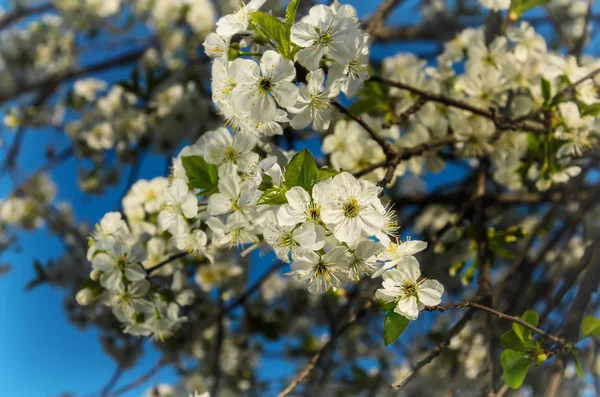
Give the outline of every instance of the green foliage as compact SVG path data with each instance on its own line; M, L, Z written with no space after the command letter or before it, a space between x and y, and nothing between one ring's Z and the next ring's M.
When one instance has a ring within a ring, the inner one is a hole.
M504 348L508 350L523 351L527 350L530 347L518 337L514 330L511 330L502 335L501 340L501 344Z
M286 25L290 30L293 25L294 25L296 17L296 13L300 2L299 0L292 0L288 5L287 9L286 10Z
M193 188L197 188L202 190L202 195L209 196L218 191L218 177L217 168L214 164L210 164L205 161L203 157L199 156L184 156L182 159L182 163L189 181L189 186Z
M517 20L527 11L535 7L544 5L548 4L551 0L512 0L509 10L509 14L513 20Z
M502 352L500 360L504 375L504 380L508 386L514 389L518 389L522 384L527 374L529 368L532 363L530 356L528 353L512 350L506 350Z
M503 369L505 381L509 387L517 389L522 385L530 365L534 363L540 363L548 359L540 343L533 340L532 331L524 326L513 321L512 329L501 336L501 343L505 350L503 352L501 356L501 364ZM522 320L531 325L537 327L539 323L539 316L535 311L527 310L521 317Z
M600 336L600 319L596 318L592 316L586 316L582 321L581 328L582 338Z
M290 188L296 186L300 186L308 192L312 192L312 189L317 180L317 168L316 163L311 153L306 149L303 150L294 155L290 161L286 169L285 174L286 185Z
M393 311L389 311L385 317L384 322L384 326L383 330L384 334L384 340L385 346L388 346L401 336L403 332L404 332L410 321L406 318Z
M277 18L259 11L251 13L251 19L259 40L262 44L271 43L275 48L275 50L285 58L291 60L297 50L296 46L293 45L291 41L291 26L288 19L284 22ZM286 17L295 18L295 9L288 9L286 13ZM297 3L295 7L297 8Z
M542 96L544 100L544 102L543 106L545 107L549 105L551 101L552 97L552 90L550 82L547 79L543 78L541 80L541 86Z
M285 195L287 189L274 186L263 192L257 203L259 205L281 205L287 203L287 199Z
M512 325L513 330L517 336L522 342L526 343L532 340L532 331L520 324L513 322ZM539 322L539 316L535 311L527 310L521 317L522 320L533 326L537 327Z
M354 114L361 114L365 113L374 114L385 114L391 111L387 87L375 82L368 83L370 84L365 84L358 94L358 98L350 107L350 112Z
M599 115L600 115L600 103L597 103L589 105L583 104L579 104L579 108L581 112L581 116L591 116L595 117Z
M577 375L584 381L585 381L585 377L582 365L581 364L579 354L579 350L575 348L570 348L570 350L574 358L574 362Z
M382 310L387 312L394 309L395 305L395 303L393 302L385 302L383 301L378 299L377 302L379 306L381 309Z
M338 174L339 174L339 171L329 167L322 167L324 168L317 169L316 179L316 183L318 183L329 179L333 177Z
M274 187L274 185L272 181L272 177L264 173L263 178L258 188L258 190L263 191L263 192L270 189L270 188Z

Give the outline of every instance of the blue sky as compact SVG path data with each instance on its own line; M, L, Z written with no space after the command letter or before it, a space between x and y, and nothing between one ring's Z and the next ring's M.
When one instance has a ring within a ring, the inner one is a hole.
M114 364L111 359L104 355L97 339L98 333L94 330L83 331L66 322L62 306L64 292L44 285L30 292L23 290L26 284L34 275L32 265L34 259L46 259L59 257L63 247L59 240L53 237L44 229L33 233L22 233L20 243L23 251L2 256L2 262L12 263L13 270L0 279L0 312L2 316L0 323L0 396L29 397L57 396L63 392L74 392L79 395L99 391L114 371ZM76 162L72 160L55 169L51 174L59 186L58 197L74 204L76 217L93 224L106 212L115 208L123 188L123 184L111 189L102 197L84 195L76 187ZM19 164L25 171L30 172L43 164L44 155L43 151L48 143L59 143L58 151L66 146L65 139L54 131L41 130L29 132L23 144ZM412 43L408 44L391 44L374 48L373 53L376 59L397 52L429 52L437 47L428 43ZM141 168L140 178L150 178L164 174L164 160L147 154ZM158 358L158 354L150 349L139 365L122 378L121 385L133 380L153 366ZM415 1L409 1L389 19L394 22L417 23L414 10ZM279 375L290 374L290 366L275 362L263 361L264 376L271 379ZM441 176L434 177L429 181L434 185L460 177L464 171L457 168L450 168ZM167 368L159 372L146 386L159 382L168 382L176 379L173 371ZM356 6L362 17L381 1L345 1ZM126 70L114 70L99 76L108 80L117 80L127 76ZM0 180L0 198L13 189L8 177ZM128 397L139 396L145 387L124 395ZM103 55L97 53L83 62L92 62ZM257 266L256 277L264 266Z

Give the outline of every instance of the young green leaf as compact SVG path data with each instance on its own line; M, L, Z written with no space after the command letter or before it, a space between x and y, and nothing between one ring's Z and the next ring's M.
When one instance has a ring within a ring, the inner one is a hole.
M579 106L581 111L581 116L598 116L600 113L600 103L596 103L594 104L588 105L582 104Z
M385 317L384 322L384 326L383 330L384 334L384 340L385 346L388 346L401 336L402 333L404 332L410 321L406 318L390 310Z
M314 159L311 153L306 149L303 150L294 155L287 167L285 173L285 179L288 187L300 186L310 193L317 179L317 167Z
M265 174L258 188L258 190L263 191L263 192L273 187L274 187L273 181L271 176L266 174Z
M505 349L509 350L522 351L526 351L528 347L526 343L521 340L517 335L514 330L510 330L503 334L501 338L501 344Z
M285 58L290 60L291 52L290 28L283 22L277 18L259 11L256 11L251 14L252 21L257 31L264 39L265 37L276 47L276 51Z
M207 163L201 156L184 156L182 159L182 163L189 181L189 186L200 189L206 192L211 192L216 191L218 184L218 179L219 181L216 165Z
M547 79L543 78L541 80L541 86L542 96L544 100L544 106L548 105L551 101L552 96L551 89L551 85L550 83Z
M585 376L582 365L581 364L579 356L579 350L574 348L570 350L572 354L573 354L575 367L577 375L584 381L585 381Z
M287 203L287 199L285 195L286 190L275 186L267 190L262 194L257 203L259 205L281 205Z
M537 6L548 4L551 0L512 0L510 7L509 12L512 16L513 19L517 19L521 17L523 13Z
M501 365L503 369L504 379L508 386L514 389L518 389L522 384L525 378L531 363L531 359L527 353L511 350L504 350L501 355Z
M316 183L324 181L329 179L340 173L338 171L332 168L319 168L321 169L317 169L316 180L315 184Z
M291 30L291 28L295 22L296 17L296 13L299 5L300 0L291 0L287 7L286 12L286 24Z
M582 321L581 327L582 339L590 336L594 337L595 336L600 336L600 319L596 318L592 316L586 316Z
M532 331L525 327L517 323L513 322L512 327L515 333L520 340L526 343L532 339ZM527 310L520 318L529 324L537 327L539 320L539 316L535 311Z

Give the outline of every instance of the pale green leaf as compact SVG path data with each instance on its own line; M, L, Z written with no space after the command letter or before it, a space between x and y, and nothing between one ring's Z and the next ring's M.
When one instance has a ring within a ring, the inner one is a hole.
M526 353L513 350L504 350L501 355L501 365L503 369L505 383L510 387L517 390L522 384L527 374L529 368L531 364L531 360L528 354Z
M592 316L586 316L582 321L581 328L582 338L585 338L589 336L600 336L600 319L596 318Z

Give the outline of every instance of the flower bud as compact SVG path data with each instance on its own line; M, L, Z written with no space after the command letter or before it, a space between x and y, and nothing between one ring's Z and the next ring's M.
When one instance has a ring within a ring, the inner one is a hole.
M86 306L93 303L96 299L94 292L89 288L84 288L78 292L76 296L76 300L80 306Z
M92 271L90 274L90 279L92 279L94 281L99 281L100 277L101 277L102 273L100 270L94 269L96 270L92 270Z

